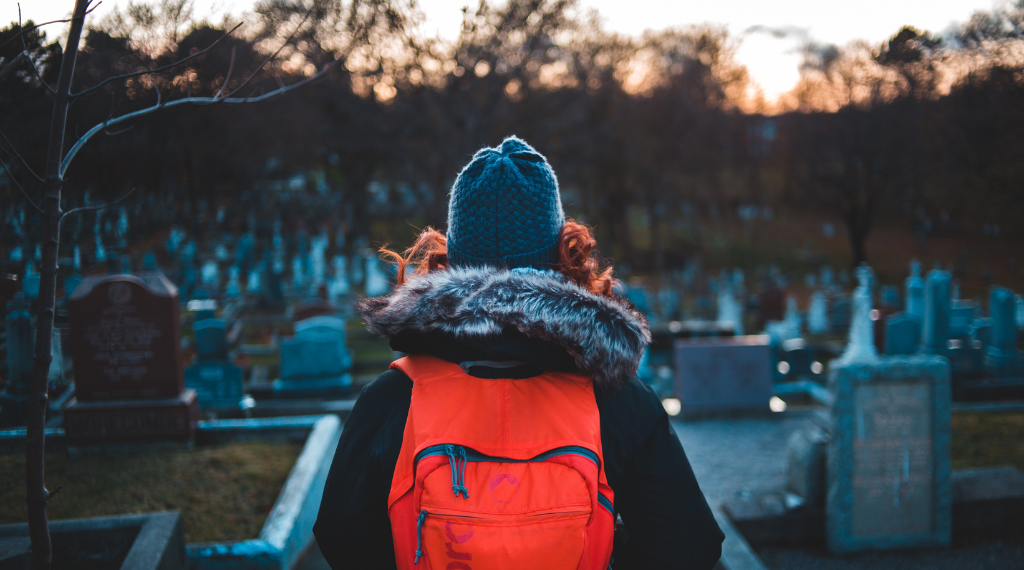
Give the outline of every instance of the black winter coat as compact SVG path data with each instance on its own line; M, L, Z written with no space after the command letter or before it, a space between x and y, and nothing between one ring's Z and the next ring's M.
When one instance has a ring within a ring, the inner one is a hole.
M658 398L648 386L635 378L635 360L630 374L621 371L630 368L615 359L631 353L617 336L595 348L566 337L573 333L549 332L584 320L575 327L621 331L600 305L593 314L573 304L573 316L560 312L567 321L555 326L531 320L521 327L496 311L487 287L471 287L477 302L489 302L486 318L493 320L498 329L472 335L462 334L461 323L470 323L480 332L479 314L467 314L473 307L451 313L448 327L438 326L436 303L449 298L440 286L431 291L416 290L415 303L431 303L425 313L409 307L401 289L384 301L387 305L362 306L369 329L390 336L392 349L409 354L427 353L451 362L484 362L467 368L471 376L527 379L544 371L582 371L595 377L595 397L599 413L605 473L614 495L618 518L613 555L613 570L676 568L692 570L710 570L720 558L723 537L700 490L681 445ZM314 534L325 558L334 570L396 568L387 501L409 411L412 381L400 371L391 369L364 388L345 426L327 481ZM523 284L507 278L498 292L505 299L510 288L521 297ZM517 367L489 368L487 361L520 361ZM404 316L396 326L386 313L398 307ZM539 287L532 275L526 287ZM466 300L462 287L456 293ZM603 374L592 368L600 364Z

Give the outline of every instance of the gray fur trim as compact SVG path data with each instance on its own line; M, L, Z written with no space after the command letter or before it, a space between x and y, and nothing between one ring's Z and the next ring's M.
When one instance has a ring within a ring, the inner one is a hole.
M363 299L360 303L360 312L369 331L389 338L405 330L421 332L445 332L458 338L494 336L511 327L527 336L559 345L575 358L578 368L592 376L596 383L615 384L627 382L635 376L643 349L650 341L647 318L626 299L594 294L552 272L459 267L412 277L388 296Z

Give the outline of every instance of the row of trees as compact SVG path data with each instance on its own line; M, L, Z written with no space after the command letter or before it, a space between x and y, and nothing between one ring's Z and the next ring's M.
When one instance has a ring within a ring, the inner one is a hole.
M954 35L940 39L906 27L881 47L858 43L843 47L806 44L801 83L774 109L759 100L744 69L733 60L736 43L721 27L703 26L650 32L639 38L611 34L572 0L516 0L500 4L482 3L465 14L462 32L453 42L416 36L417 12L394 3L352 4L343 0L268 1L260 3L243 27L204 52L230 28L192 20L189 0L161 0L158 5L134 4L87 29L73 85L79 89L98 84L72 106L69 130L175 98L234 89L269 56L265 72L248 82L242 95L257 95L306 78L337 58L339 63L317 84L281 98L241 108L177 108L108 130L119 134L97 138L67 172L67 204L116 196L135 186L140 193L169 193L195 201L234 198L267 180L313 170L325 172L330 184L344 193L350 233L367 236L375 220L444 225L447 189L474 150L514 132L537 145L554 164L572 213L596 225L607 252L642 269L671 266L698 245L681 225L712 212L734 212L744 203L811 210L845 221L854 264L865 259L864 242L880 217L936 216L943 209L956 212L968 223L1009 222L1024 216L1024 202L1014 197L1024 166L1024 80L1022 4L975 16ZM9 63L27 50L39 74L21 60L0 85L0 108L18 110L0 115L0 127L15 147L42 150L61 47L38 30L7 42L22 29L14 24L0 32L0 58ZM155 68L198 54L183 65L121 82L100 83L108 74ZM373 208L375 181L391 189L389 208ZM25 180L23 166L0 151L15 177ZM8 184L0 199L11 205L21 199ZM399 187L411 188L412 202L397 199ZM28 165L42 164L43 155L26 152Z

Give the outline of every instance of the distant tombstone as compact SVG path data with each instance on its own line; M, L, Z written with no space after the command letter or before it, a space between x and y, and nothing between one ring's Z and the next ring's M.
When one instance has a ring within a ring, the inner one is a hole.
M717 321L721 323L732 323L737 336L742 336L744 332L743 321L743 310L742 306L736 299L731 287L723 284L718 293Z
M369 256L366 261L366 290L367 296L374 297L381 296L387 294L390 288L387 279L380 266L380 260L374 256Z
M931 270L928 275L925 293L925 312L923 322L921 352L927 354L944 354L948 349L950 334L950 313L951 309L950 292L950 278L949 273L941 270Z
M857 269L859 285L856 289L853 298L853 311L847 344L843 354L838 360L839 363L852 363L856 362L869 363L876 363L879 359L874 340L874 325L871 319L872 301L870 286L871 271L867 266L862 266Z
M142 265L142 270L148 272L159 271L159 266L157 261L156 254L152 251L146 251L143 256Z
M686 416L725 414L740 412L767 412L772 394L772 364L767 337L762 335L676 340L674 346L675 382L675 393L681 404L681 413Z
M205 408L237 408L243 396L243 377L242 368L228 362L208 361L198 363L185 369L184 374L186 386L197 393L199 406Z
M811 296L810 306L808 312L807 324L809 332L816 335L820 335L828 332L829 326L827 308L827 300L823 291L815 291Z
M7 427L25 425L27 419L33 362L34 333L31 314L31 302L18 292L12 300L6 304L6 351L7 369L3 391L0 394L0 425Z
M343 319L325 316L320 316L295 323L296 335L281 342L280 380L274 382L273 389L276 396L283 397L314 397L345 393L351 386L351 377L347 372L352 362L351 356L345 344L345 328Z
M917 353L920 346L921 322L916 316L903 312L891 315L886 322L885 345L884 351L886 355L908 355Z
M224 294L225 298L230 299L238 299L242 295L240 280L240 270L238 266L233 266L229 268L229 275L228 282L225 287Z
M104 263L107 259L106 251L101 238L100 234L96 234L95 238L95 242L94 257L96 263Z
M984 363L990 374L1000 377L1020 377L1024 372L1021 353L1017 349L1017 332L1015 324L1016 300L1012 292L1003 288L994 288L990 294L990 316L992 323L992 329L990 335L990 342L985 352Z
M82 280L82 276L76 273L72 273L64 282L65 298L69 298L74 292L81 283L83 279Z
M219 244L215 247L214 256L218 262L224 262L228 261L229 257L228 251L224 244Z
M221 319L211 318L205 318L194 323L194 341L197 359L201 361L208 360L224 360L228 359L227 330L227 323Z
M125 254L120 257L120 268L119 270L121 274L131 274L133 271L132 264L132 260L129 255Z
M992 321L989 317L985 319L976 319L972 325L974 344L980 348L986 347L991 343Z
M826 513L826 535L829 549L838 554L869 550L948 546L951 537L950 370L947 359L935 356L889 357L876 364L856 363L850 364L832 363L830 385L834 399L828 459L828 488Z
M216 261L208 260L203 265L201 269L201 278L203 286L209 288L215 293L220 283L219 269Z
M70 444L159 441L164 440L189 441L194 434L198 411L195 391L184 390L180 355L179 306L177 290L161 273L145 273L138 276L119 275L100 278L86 278L69 299L69 320L76 389L75 397L64 411L65 434Z
M332 259L332 263L334 270L334 275L328 286L329 297L333 300L337 300L341 297L348 294L350 290L350 286L346 272L347 260L343 255L337 255Z
M29 262L27 265L25 274L22 283L22 292L27 299L32 300L38 299L40 288L40 274L35 271L33 263Z
M925 311L925 283L920 274L920 264L916 259L911 262L910 267L911 275L905 280L905 299L904 310L907 314L915 316L923 320Z
M305 275L305 271L302 258L297 256L292 259L292 286L297 289L304 289L308 284L308 280Z
M73 251L73 270L77 272L81 271L82 267L80 246L75 245Z
M795 297L791 296L787 298L787 307L784 319L784 321L792 333L794 338L801 336L802 320L798 306L797 301Z
M975 317L975 307L973 302L959 300L954 301L950 309L949 328L949 334L950 338L965 340L970 337Z

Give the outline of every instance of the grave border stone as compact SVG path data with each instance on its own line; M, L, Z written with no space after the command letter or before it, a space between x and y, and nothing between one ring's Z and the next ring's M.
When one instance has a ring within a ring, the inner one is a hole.
M833 366L830 372L830 388L834 392L828 462L828 487L826 514L826 535L829 549L836 554L885 549L948 546L951 538L952 516L950 444L951 397L950 366L945 357L916 355L884 358L880 364L855 363ZM931 532L880 536L854 536L853 531L854 456L856 389L863 386L912 383L928 385L932 398L932 455L933 524Z

